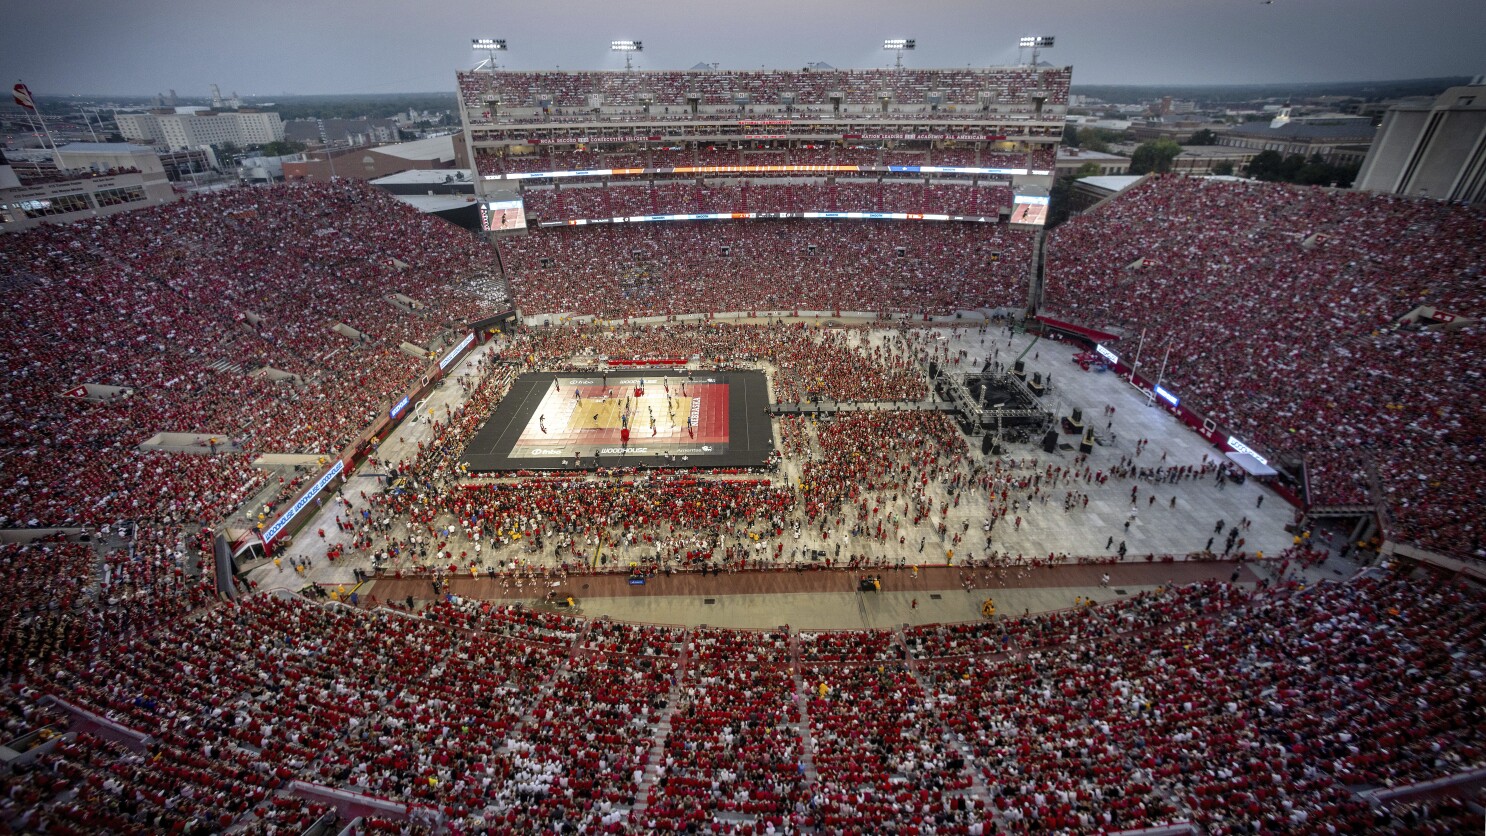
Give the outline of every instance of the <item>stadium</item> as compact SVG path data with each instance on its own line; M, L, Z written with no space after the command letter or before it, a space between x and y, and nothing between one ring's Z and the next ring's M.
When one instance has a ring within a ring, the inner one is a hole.
M486 228L473 236L354 180L241 188L0 238L6 310L4 693L5 826L15 833L1451 833L1479 826L1486 765L1481 367L1486 218L1480 206L1223 178L1150 177L1050 232L1044 226L1073 70L1035 64L967 69L517 71L485 67L455 77Z

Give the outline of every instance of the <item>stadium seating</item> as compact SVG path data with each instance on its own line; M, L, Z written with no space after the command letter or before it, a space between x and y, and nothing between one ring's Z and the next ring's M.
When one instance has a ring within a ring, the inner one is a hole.
M500 243L514 298L525 312L597 313L616 316L787 309L895 311L944 314L963 309L1011 307L1025 299L1025 275L1031 244L1031 235L988 223L768 221L764 222L709 222L544 230ZM712 199L710 191L689 195L698 202ZM755 190L750 188L746 200L752 205Z
M401 341L434 347L447 326L492 310L503 299L483 299L454 285L493 269L489 253L453 228L425 218L367 186L344 181L333 186L295 186L227 191L149 210L12 236L0 257L0 270L20 286L7 318L7 355L16 396L5 419L15 444L6 451L6 466L23 488L6 502L5 517L22 524L97 523L156 515L152 503L163 497L178 518L202 521L229 510L263 480L240 455L138 454L133 447L156 431L219 433L257 451L330 453L364 427L382 399L411 379L423 363L398 351ZM135 394L104 406L56 399L59 394L84 382L130 387ZM265 366L298 376L298 383L276 385L247 376ZM413 314L385 300L396 291L430 306ZM370 335L359 344L329 330L339 320ZM58 305L55 292L64 286L68 304ZM76 334L76 342L58 341L57 334Z
M833 186L822 183L797 183L786 186L752 185L732 185L724 181L710 181L704 187L689 183L658 183L653 186L616 184L605 187L591 186L567 186L560 190L530 189L524 193L526 211L543 220L593 219L652 214L746 212L855 211L929 213L996 216L1001 209L1011 209L1012 195L1010 188L909 182L839 179Z
M703 106L732 106L737 95L746 94L754 105L781 105L781 93L796 93L796 104L805 110L829 106L829 94L841 93L849 105L877 104L880 93L890 92L898 105L924 106L929 93L941 93L945 105L975 105L981 93L994 94L1000 102L1021 103L1035 90L1045 91L1051 104L1066 104L1070 72L1065 68L1038 71L1028 67L933 70L885 70L637 71L624 73L596 71L470 71L457 74L461 97L466 108L482 111L492 99L503 108L544 108L590 111L597 100L600 107L638 107L649 101L652 117L682 115L689 96L697 96Z
M1458 370L1481 365L1483 329L1476 325L1434 332L1398 324L1420 304L1455 312L1480 312L1486 304L1479 278L1486 266L1478 241L1486 216L1480 208L1351 192L1268 184L1161 178L1146 182L1093 213L1081 216L1054 233L1048 248L1048 313L1095 327L1119 328L1132 340L1143 330L1172 347L1163 385L1252 445L1310 464L1311 501L1321 505L1384 501L1390 516L1389 535L1444 553L1483 554L1479 522L1486 482L1486 465L1472 451L1479 401Z
M77 735L5 780L10 817L32 829L116 829L129 820L157 830L246 826L263 833L316 818L328 809L284 793L295 779L436 810L451 820L509 831L573 827L754 833L773 827L959 832L1125 829L1186 820L1217 833L1242 825L1294 832L1352 831L1381 820L1353 791L1380 784L1398 786L1478 768L1486 757L1486 726L1471 708L1486 609L1478 591L1381 576L1303 590L1246 591L1215 582L1160 589L1108 605L964 625L931 625L902 631L752 632L579 621L448 598L420 617L262 596L157 625L102 659L54 657L34 690L6 692L7 727L16 732L65 724L65 715L36 704L39 692L50 692L150 736L148 745ZM1423 810L1401 804L1388 815L1419 820Z

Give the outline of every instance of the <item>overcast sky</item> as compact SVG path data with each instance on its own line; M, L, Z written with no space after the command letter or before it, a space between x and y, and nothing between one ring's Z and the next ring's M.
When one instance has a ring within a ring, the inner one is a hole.
M813 60L843 67L886 66L892 57L879 48L884 37L916 37L920 49L906 57L909 66L938 67L1016 63L1018 36L1051 33L1058 41L1043 59L1074 66L1074 84L1183 84L1376 80L1486 73L1486 0L1252 0L749 0L537 0L520 3L459 0L248 0L6 0L0 15L0 79L26 81L36 94L150 94L174 88L182 96L206 96L210 83L247 95L453 91L452 73L485 57L468 49L471 37L505 37L511 46L502 63L516 69L622 69L623 58L607 51L610 39L643 39L639 67L684 69L704 60L730 68L797 68Z

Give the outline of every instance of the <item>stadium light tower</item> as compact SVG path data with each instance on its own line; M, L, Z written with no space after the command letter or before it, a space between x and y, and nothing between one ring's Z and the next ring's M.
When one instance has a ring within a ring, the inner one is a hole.
M614 52L622 52L625 54L626 68L627 71L632 69L632 54L643 51L643 42L638 40L615 40L611 42L610 50Z
M1055 36L1027 36L1020 38L1019 49L1032 49L1032 66L1036 68L1038 59L1038 53L1040 49L1052 48L1054 45Z
M478 51L484 51L488 53L488 59L475 67L476 70L487 66L492 71L497 70L496 57L496 52L507 51L507 44L504 39L484 38L474 38L472 42L472 49Z
M899 38L895 39L885 39L883 43L883 49L896 52L896 69L902 69L902 56L904 51L911 51L916 49L916 39L908 39Z

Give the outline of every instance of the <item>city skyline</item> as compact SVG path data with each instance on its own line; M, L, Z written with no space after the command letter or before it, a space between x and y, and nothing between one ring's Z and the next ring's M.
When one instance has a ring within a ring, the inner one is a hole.
M452 89L454 70L471 67L487 56L470 49L472 37L504 37L511 50L500 55L501 65L515 70L623 69L624 57L607 50L611 39L632 38L646 42L635 66L641 69L684 69L705 61L727 69L795 69L814 61L852 68L892 66L894 55L880 48L884 37L916 38L919 48L903 57L907 68L1005 65L1029 60L1016 41L1025 34L1054 35L1058 44L1040 55L1044 62L1074 66L1076 84L1250 84L1357 81L1471 75L1485 72L1478 45L1486 38L1486 9L1476 0L1426 0L1406 5L1373 0L1226 0L1193 4L1174 0L1135 0L1119 5L1076 0L1053 0L1033 8L1007 2L948 0L928 7L888 1L789 3L769 0L741 6L563 0L517 10L461 0L416 8L386 0L309 6L268 0L241 11L173 0L153 0L128 6L85 0L16 0L0 38L0 72L25 82L37 95L152 95L174 88L182 97L203 98L212 83L247 96L437 92Z

